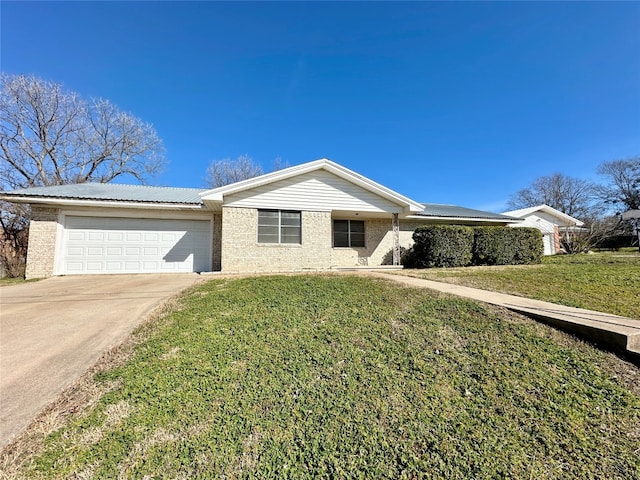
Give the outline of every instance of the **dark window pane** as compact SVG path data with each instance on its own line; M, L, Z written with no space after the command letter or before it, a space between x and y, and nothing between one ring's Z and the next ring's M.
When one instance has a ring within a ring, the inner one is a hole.
M266 234L259 232L258 237L258 242L261 243L278 243L278 236L276 233L275 235L271 234Z
M281 243L301 243L301 231L300 227L282 227L281 232Z
M275 235L277 239L279 228L278 226L260 226L259 229L259 234L262 235Z
M275 211L259 210L258 215L258 225L272 225L277 226L279 219L279 212Z
M299 235L289 236L284 236L284 234L281 238L281 243L288 244L299 244L301 243Z
M364 247L365 245L365 237L364 233L365 232L361 233L352 232L351 235L351 246L354 247Z
M364 221L350 221L350 230L353 234L355 232L360 233L364 233Z
M283 212L285 211L281 212L281 217L282 225L292 225L299 226L301 222L301 216L300 212Z
M301 243L301 212L295 211L258 210L258 243L286 243L290 244Z
M336 232L347 233L349 228L349 224L348 220L334 220L334 232Z
M340 232L334 231L334 247L348 247L349 245L349 238L348 233L344 232Z

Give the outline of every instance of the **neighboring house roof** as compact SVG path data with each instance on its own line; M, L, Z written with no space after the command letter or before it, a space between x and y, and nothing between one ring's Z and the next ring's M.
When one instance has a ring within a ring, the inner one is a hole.
M318 160L287 168L239 182L209 190L201 193L202 199L206 202L214 202L219 203L223 202L225 196L245 191L300 175L318 170L325 170L358 186L403 207L408 214L423 210L423 206L419 203L367 178L328 159L320 159Z
M164 204L198 206L203 205L199 195L202 189L186 188L161 187L133 185L89 183L53 186L29 188L0 193L0 198L5 200L26 203L46 203L53 200L89 201L135 203L148 204Z
M490 212L452 205L435 204L425 203L422 210L413 216L435 218L458 219L479 219L496 221L508 223L514 223L520 220L503 214L498 214Z
M567 226L583 226L585 223L577 219L560 211L545 204L539 205L527 208L504 212L503 214L519 218L525 218L537 212L543 212L560 220L561 224Z

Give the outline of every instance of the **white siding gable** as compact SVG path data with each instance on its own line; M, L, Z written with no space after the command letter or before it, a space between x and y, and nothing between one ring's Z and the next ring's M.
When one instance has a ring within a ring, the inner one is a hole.
M402 207L363 188L324 170L316 170L248 190L225 196L223 206L251 208L289 209L315 211L330 211L334 210L385 213L402 213Z
M522 223L512 225L515 227L533 227L541 230L543 234L548 233L553 233L556 224L549 218L543 218L546 217L550 217L550 216L542 214L539 211L526 217Z

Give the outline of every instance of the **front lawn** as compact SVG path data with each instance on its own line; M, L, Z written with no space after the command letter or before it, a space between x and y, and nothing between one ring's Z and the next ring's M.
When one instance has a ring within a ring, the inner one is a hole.
M20 277L16 278L7 277L3 278L0 278L0 287L4 286L8 286L20 284L27 282L28 281L23 278Z
M196 287L182 300L180 308L136 333L139 342L128 362L98 375L94 391L107 392L50 436L39 455L24 459L22 475L39 478L461 478L640 478L640 403L637 368L568 336L515 315L499 314L476 303L360 276L279 276L213 281Z
M441 269L404 270L396 273L433 280L457 284L521 296L640 319L640 255L632 252L622 254L606 253L544 257L542 265L474 267Z

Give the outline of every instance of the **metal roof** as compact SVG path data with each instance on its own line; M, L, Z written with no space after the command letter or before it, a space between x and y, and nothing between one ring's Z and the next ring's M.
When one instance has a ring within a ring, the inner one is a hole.
M198 205L202 204L199 194L203 189L148 186L94 183L83 183L44 187L29 188L0 193L5 198L13 197L20 198L20 197L83 200L94 200L148 203L181 204Z
M483 219L503 221L509 221L516 222L518 219L505 215L453 205L431 204L425 202L423 211L413 214L417 216L432 217L463 218L468 219Z

